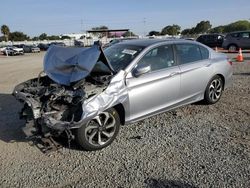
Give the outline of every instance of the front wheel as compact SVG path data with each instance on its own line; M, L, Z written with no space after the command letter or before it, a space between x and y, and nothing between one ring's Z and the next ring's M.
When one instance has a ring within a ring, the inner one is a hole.
M86 124L81 126L80 128L76 130L75 134L77 143L85 150L90 151L99 150L105 147L106 147L112 143L116 137L119 131L120 127L120 122L119 115L115 109L111 108L101 113L100 114L91 120Z
M218 102L221 97L223 89L223 84L224 84L221 77L217 75L216 76L211 79L211 80L208 84L206 88L204 99L204 101L208 104L213 104L217 102Z

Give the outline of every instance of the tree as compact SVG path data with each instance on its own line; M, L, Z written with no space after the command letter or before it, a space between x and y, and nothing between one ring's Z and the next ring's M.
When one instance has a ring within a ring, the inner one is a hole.
M212 24L211 26L210 21L203 21L199 22L196 26L194 31L195 33L196 34L206 33L210 28L211 30Z
M42 33L39 37L40 40L46 40L48 37L46 33Z
M47 36L47 39L50 40L60 40L60 37L55 35L50 35L52 36Z
M67 39L72 39L68 36L61 36L61 38L62 40Z
M2 25L1 28L1 32L4 36L5 37L5 41L8 41L9 40L9 36L10 32L9 27L6 25Z
M213 28L208 32L213 33L227 33L237 31L241 31L250 30L250 22L246 20L240 20L235 22L234 22L227 25L221 25Z
M103 25L104 26L94 27L93 26L92 30L108 30L108 27Z
M12 41L22 41L29 40L29 37L25 34L23 32L15 31L16 32L11 32L9 35L9 39Z
M222 26L218 26L216 27L215 27L211 29L210 29L209 33L224 33L224 28L226 27Z
M136 36L133 32L129 31L126 32L121 36L126 37Z
M228 32L241 31L250 30L250 22L246 20L239 20L241 21L237 21L232 23L225 26L224 27L224 28L223 32L228 33Z
M162 35L166 35L166 34L174 36L172 35L176 35L180 33L181 27L178 25L172 24L174 25L169 25L163 28L161 32Z
M38 41L39 39L39 37L33 37L32 40L34 41Z
M108 30L108 27L103 25L98 27L93 27L92 30ZM100 38L106 36L107 34L106 32L100 32L100 33L98 33L96 35L98 35ZM94 33L95 34L95 33Z
M184 29L181 33L181 35L189 35L191 30L192 29Z
M0 42L5 41L5 37L4 36L0 36Z
M160 34L160 32L158 31L150 31L148 35L149 36L159 36Z

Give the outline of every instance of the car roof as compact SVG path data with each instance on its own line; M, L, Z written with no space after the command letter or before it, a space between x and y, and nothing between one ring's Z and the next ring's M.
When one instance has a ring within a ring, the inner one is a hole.
M250 30L247 30L243 31L236 31L228 33L229 34L239 33L246 32L250 32Z
M122 42L122 44L133 45L137 46L141 46L145 47L150 46L154 44L165 42L181 41L186 42L191 42L184 39L135 39L133 40L129 40ZM120 44L119 42L118 44Z
M203 34L199 36L215 36L219 35L223 36L223 34L217 33L213 33L209 34Z

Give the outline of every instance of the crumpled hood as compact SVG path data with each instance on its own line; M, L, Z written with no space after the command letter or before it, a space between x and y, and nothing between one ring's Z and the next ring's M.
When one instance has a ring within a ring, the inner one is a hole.
M114 72L112 67L107 60L100 46L98 45L94 45L90 48L69 48L52 45L48 50L44 58L44 71L51 79L59 84L65 85L69 86L72 82L78 81L88 76L98 61L102 61L112 72Z

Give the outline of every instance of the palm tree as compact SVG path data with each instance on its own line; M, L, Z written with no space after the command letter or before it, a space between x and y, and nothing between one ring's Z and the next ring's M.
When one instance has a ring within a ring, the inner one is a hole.
M9 27L6 25L2 25L1 28L1 32L4 36L6 41L8 41L9 36L10 32Z

